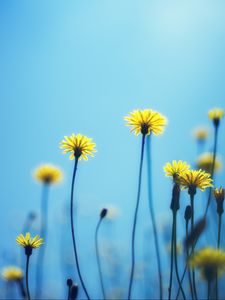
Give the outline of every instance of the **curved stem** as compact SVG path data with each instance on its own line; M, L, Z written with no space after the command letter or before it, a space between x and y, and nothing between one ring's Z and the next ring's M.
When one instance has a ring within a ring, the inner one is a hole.
M170 262L171 260L170 267L170 278L168 291L169 293L168 299L171 300L172 283L173 275L173 261L174 251L173 253L174 249L174 217L173 220L172 227L171 242L171 257Z
M177 212L175 212L173 213L174 225L174 250L175 266L175 270L178 283L181 290L182 295L184 300L186 300L186 298L182 285L179 275L177 259L177 228L176 230L177 226Z
M218 126L215 126L214 137L214 142L213 155L213 159L211 173L211 178L214 179L215 164L217 151L218 137ZM207 204L205 212L204 217L206 217L208 210L209 206L210 206L212 190L212 186L211 188L210 186L209 191L208 197Z
M155 215L152 198L152 190L151 171L151 158L150 139L150 135L147 139L147 163L148 183L148 190L149 206L152 224L153 227L154 241L156 253L158 270L159 286L159 288L160 300L164 299L163 298L162 276L161 266L161 262L159 246L158 236L156 224Z
M95 246L97 262L98 269L100 280L101 287L104 300L105 298L106 300L106 296L103 282L103 278L101 266L100 259L98 243L98 236L99 228L103 219L101 218L100 218L97 225L95 233Z
M192 284L191 275L190 269L188 266L188 277L189 283L191 294L192 299L194 299L193 288ZM186 222L186 241L188 237L188 219ZM188 247L186 247L186 258L187 256L186 260L188 261L189 255Z
M29 261L30 255L25 255L27 256L26 265L26 291L28 300L30 300L29 284Z
M136 230L137 216L139 205L140 199L142 172L143 162L144 152L145 136L143 133L142 137L141 154L139 171L138 188L136 205L135 210L134 218L133 222L132 237L132 241L131 245L132 251L132 260L130 278L129 283L128 296L128 300L130 300L133 281L134 272L135 262L135 236Z
M78 158L76 156L75 161L75 162L73 174L71 188L71 196L70 209L70 213L71 229L73 245L74 253L76 264L78 274L81 284L86 295L87 299L90 299L89 295L85 286L84 282L82 278L81 273L79 266L78 256L77 253L75 236L74 229L73 212L73 203L74 187L76 174L78 162Z
M41 238L43 238L45 243L38 253L37 263L36 270L36 290L35 297L36 299L40 297L42 292L43 278L43 268L45 252L46 242L47 237L48 217L48 201L49 185L44 183L42 191L41 206L41 227L40 234Z

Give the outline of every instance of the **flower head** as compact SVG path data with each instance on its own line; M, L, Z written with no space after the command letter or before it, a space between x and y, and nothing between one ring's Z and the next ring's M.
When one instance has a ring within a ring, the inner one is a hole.
M144 110L134 110L133 112L129 113L129 115L124 118L127 122L127 126L131 126L131 132L135 132L135 135L139 135L141 133L145 135L150 135L148 134L153 133L156 135L162 134L164 130L164 126L166 125L167 121L165 117L159 113L150 109L146 109Z
M203 153L197 160L197 167L209 173L211 173L213 166L213 154L211 153ZM216 171L220 170L222 166L222 163L217 157L215 158L214 171Z
M23 272L20 268L12 266L8 266L10 267L5 267L2 271L2 276L4 280L9 281L17 281L22 279L23 277Z
M72 134L70 137L66 136L65 135L64 140L62 140L60 144L61 144L60 148L63 149L63 153L71 153L69 158L73 161L74 157L80 160L83 158L84 160L88 160L88 155L93 156L94 156L93 153L96 152L96 144L92 142L92 139L87 137L80 134L74 135L76 134Z
M223 205L225 196L225 190L222 188L215 188L213 192L214 192L214 196L216 201L217 207L217 213L220 215L222 215L224 211Z
M202 142L206 140L209 134L208 129L203 127L198 127L200 128L195 128L193 132L193 136L197 139L195 140Z
M31 238L30 233L26 233L26 235L20 234L16 239L17 243L26 249L25 250L26 255L31 255L33 249L38 248L43 244L43 239L41 238L37 235L33 238Z
M208 116L210 120L214 120L213 121L222 119L224 115L224 110L219 108L213 108L215 109L211 109L208 113Z
M62 180L62 173L60 169L54 166L49 164L39 166L35 171L34 174L35 179L43 183L50 184L56 183Z
M166 165L164 167L164 171L166 176L169 177L173 177L174 180L176 180L178 179L180 174L190 169L190 167L185 161L179 160L180 161L173 160L172 163L166 163Z
M181 185L182 185L184 189L188 188L190 192L190 190L194 190L195 192L196 188L198 188L203 191L206 189L206 188L214 186L212 185L212 181L213 181L210 174L205 172L206 171L198 170L189 170L180 174L179 179Z
M200 250L190 257L189 262L190 266L198 268L201 272L202 275L204 279L208 280L212 281L211 280L215 279L217 272L219 276L222 276L225 271L225 253L224 251L208 247Z
M225 192L224 188L220 188L222 187L219 188L215 188L213 192L214 192L214 196L216 200L220 201L224 201L225 193Z

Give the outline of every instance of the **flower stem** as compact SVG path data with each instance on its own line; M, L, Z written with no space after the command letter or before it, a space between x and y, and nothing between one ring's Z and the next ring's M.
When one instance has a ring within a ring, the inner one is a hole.
M208 289L207 295L207 299L210 300L211 286L211 282L212 281L208 280L208 287L207 291ZM216 297L216 299L217 299L217 298Z
M214 128L215 128L214 135L214 142L213 155L213 159L211 171L211 178L214 179L215 164L217 151L218 137L218 126L220 125L215 125ZM209 191L208 197L207 204L204 216L206 217L208 210L208 209L210 205L212 192L212 186L211 188L210 186Z
M17 281L20 291L21 295L23 298L24 299L28 298L26 296L26 292L24 288L23 280L21 279L17 280Z
M194 227L194 193L190 193L190 199L192 212L191 219L191 231L193 231ZM195 297L196 300L198 299L197 294L195 280L195 270L193 266L192 271L193 287L193 289ZM194 253L195 242L193 240L192 245L192 256Z
M27 298L28 300L32 299L30 298L29 285L29 279L28 281L29 277L29 263L30 255L25 255L27 256L26 265L26 288Z
M130 300L133 281L134 272L135 262L135 235L136 231L137 215L139 206L140 198L141 187L142 177L142 169L143 165L144 149L145 140L145 136L143 133L142 137L141 154L139 171L138 188L136 205L135 210L134 218L133 222L132 237L132 241L131 245L132 251L132 260L130 278L129 283L128 296L128 300Z
M168 291L169 293L168 299L171 300L172 285L173 273L173 265L174 249L174 218L173 218L171 239L171 249L170 253L171 251L170 267L170 278Z
M182 285L179 275L177 259L177 212L175 212L177 211L173 212L174 226L174 250L175 266L175 270L178 283L181 290L181 291L183 298L184 299L186 300L186 298Z
M78 162L78 158L76 156L75 158L75 162L73 174L71 188L71 196L70 209L71 229L73 245L74 252L76 264L78 275L82 286L86 296L88 300L90 299L89 295L85 286L84 282L82 278L81 273L79 266L78 256L77 253L75 236L74 229L73 212L73 201L74 187L76 174Z
M193 288L192 284L191 275L190 268L188 267L187 266L188 270L188 277L189 283L191 294L192 299L194 299ZM186 241L188 237L188 219L186 222ZM186 247L186 255L187 259L186 259L188 262L189 254L188 247Z
M45 252L47 234L48 220L48 201L49 185L45 183L46 184L43 184L42 194L41 203L41 225L40 236L44 239L45 243L38 253L37 263L36 270L36 290L35 297L37 300L40 296L41 297L43 281L43 267Z
M218 214L218 233L217 246L218 250L220 248L221 232L221 228L222 214ZM218 297L218 274L216 274L216 283L215 281L216 289L216 299L220 299Z
M147 139L147 163L148 183L148 190L149 206L152 224L153 227L154 241L156 253L158 270L159 286L159 290L160 300L164 299L163 298L162 276L161 265L161 260L159 246L158 236L156 224L154 208L152 198L152 190L151 171L151 161L150 136Z
M99 228L103 219L104 218L100 218L97 225L95 233L95 246L97 262L98 269L100 280L101 287L104 300L105 299L106 299L105 289L104 288L102 272L101 267L99 251L98 240L98 236Z

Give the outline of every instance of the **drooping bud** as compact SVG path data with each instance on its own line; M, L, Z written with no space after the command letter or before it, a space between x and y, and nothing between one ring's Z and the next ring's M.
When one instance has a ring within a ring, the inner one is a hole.
M101 211L100 216L101 220L102 219L107 215L108 210L105 208L104 207Z

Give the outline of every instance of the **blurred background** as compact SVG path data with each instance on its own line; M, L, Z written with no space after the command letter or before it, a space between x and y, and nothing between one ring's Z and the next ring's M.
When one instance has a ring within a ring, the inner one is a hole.
M52 163L61 168L64 174L63 182L51 188L49 202L49 224L44 273L44 294L46 298L66 299L67 292L66 279L71 276L76 282L77 276L75 271L69 220L69 206L70 188L73 164L66 155L62 155L58 145L64 136L79 132L92 138L96 142L98 153L86 162L82 161L79 166L75 194L76 233L81 270L92 299L101 297L94 248L94 231L99 218L100 209L105 206L113 210L112 219L106 219L100 231L101 251L106 289L109 298L123 298L127 293L130 264L130 249L131 227L135 204L141 138L134 136L124 124L123 116L134 109L152 108L160 112L168 118L168 125L163 136L152 138L153 196L160 236L160 243L164 266L164 287L167 292L168 280L168 252L166 248L171 219L170 215L171 181L164 176L163 167L167 161L182 159L195 166L197 147L192 131L197 125L209 128L209 136L204 150L211 151L213 143L213 127L207 116L208 109L215 107L224 107L225 91L225 1L147 1L142 0L84 1L48 1L2 0L0 4L0 36L1 40L0 55L0 85L1 107L0 114L1 146L0 150L2 171L0 185L1 207L0 212L1 228L0 267L11 265L21 265L21 248L16 245L15 238L22 230L28 214L33 211L36 215L32 228L32 234L38 234L40 223L39 213L40 209L41 185L36 183L32 175L33 170L42 163ZM147 203L146 177L144 176L138 224L136 244L138 254L133 297L156 297L157 291L152 291L152 285L158 284L152 230ZM222 121L219 136L219 155L223 159L225 148L225 125ZM31 259L30 275L31 295L35 287L36 252ZM1 297L18 297L17 288L8 290L5 282L1 280ZM216 175L216 186L224 185L224 167ZM181 221L189 197L183 193L180 214ZM206 200L198 191L199 216ZM183 227L179 227L179 240L183 239ZM80 290L79 298L84 297Z

